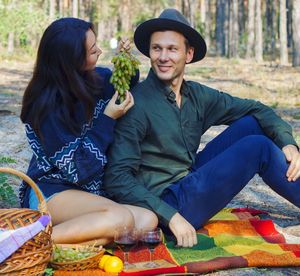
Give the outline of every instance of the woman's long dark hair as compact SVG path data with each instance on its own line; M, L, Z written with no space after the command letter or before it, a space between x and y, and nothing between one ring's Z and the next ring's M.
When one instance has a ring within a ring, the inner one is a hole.
M41 39L38 50L36 62L32 77L25 91L23 98L21 114L20 116L23 123L29 123L32 127L37 135L42 139L41 128L41 124L43 120L49 112L58 112L58 117L73 133L78 133L81 127L76 121L75 112L79 102L83 105L87 122L92 118L95 102L94 94L99 93L99 83L93 71L84 71L86 59L86 32L90 29L94 31L93 25L83 20L74 18L63 18L55 21L46 29Z

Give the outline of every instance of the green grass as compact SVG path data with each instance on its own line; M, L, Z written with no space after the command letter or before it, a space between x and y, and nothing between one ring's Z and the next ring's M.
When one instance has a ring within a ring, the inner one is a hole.
M0 156L0 165L5 164L9 164L16 163L16 160L12 158L3 156Z
M0 174L0 200L4 205L5 206L12 206L16 205L18 200L14 190L12 187L11 178L7 174L1 173ZM16 163L16 161L12 158L4 156L0 156L0 166L4 166L8 164Z

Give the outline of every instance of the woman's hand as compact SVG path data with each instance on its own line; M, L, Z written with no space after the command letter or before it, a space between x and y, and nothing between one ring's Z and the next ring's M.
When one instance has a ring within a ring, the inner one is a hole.
M108 103L103 113L108 116L114 119L117 119L125 114L134 104L134 100L132 94L128 91L126 91L126 97L124 101L120 104L116 104L116 102L118 97L118 93L116 92Z
M131 41L127 38L123 39L125 40L121 39L119 42L117 49L117 53L121 51L124 51L129 52L131 48Z

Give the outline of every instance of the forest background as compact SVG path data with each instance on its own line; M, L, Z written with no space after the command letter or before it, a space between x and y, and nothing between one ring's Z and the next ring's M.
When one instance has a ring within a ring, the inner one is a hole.
M296 140L300 145L300 0L143 0L0 0L0 166L10 167L26 172L31 155L31 151L26 140L24 129L19 117L24 90L31 76L38 44L44 30L56 18L68 16L83 18L94 23L97 31L98 44L103 51L97 65L113 68L110 61L115 51L109 48L111 38L131 37L137 25L147 19L158 16L163 9L169 7L176 8L182 12L196 29L202 33L208 45L208 52L205 60L186 66L186 79L194 80L243 98L251 98L256 99L270 106L293 127ZM268 211L271 219L283 227L300 223L300 210L276 194L256 176L230 204L229 207L244 207L248 206ZM20 180L0 173L0 208L18 206L17 193ZM233 275L300 275L300 268L247 268L211 273L210 275L226 276ZM210 129L202 138L200 148L224 129L224 125ZM134 48L133 52L141 62L141 79L145 77L149 68L149 61Z

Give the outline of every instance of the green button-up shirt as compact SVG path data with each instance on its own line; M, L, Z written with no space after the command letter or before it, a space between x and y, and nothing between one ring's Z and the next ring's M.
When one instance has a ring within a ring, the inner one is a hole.
M256 118L264 131L280 148L288 144L297 144L292 136L292 131L290 126L274 113L272 109L257 101L238 98L192 81L184 81L181 88L182 100L180 109L175 102L175 95L171 89L158 79L154 72L150 70L147 79L137 85L133 90L135 105L118 122L115 129L115 139L109 150L107 166L105 172L105 188L111 197L121 203L131 204L145 207L154 211L166 225L177 211L159 198L162 192L170 185L188 174L196 156L202 134L212 126L225 124L229 124L243 116L251 114Z

